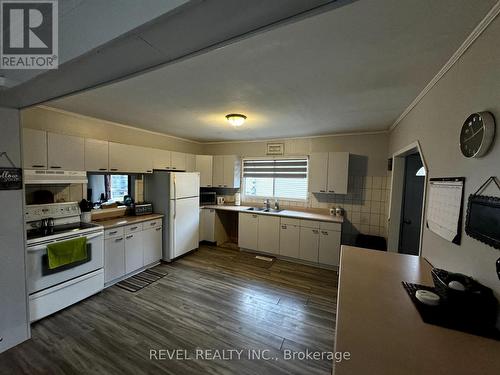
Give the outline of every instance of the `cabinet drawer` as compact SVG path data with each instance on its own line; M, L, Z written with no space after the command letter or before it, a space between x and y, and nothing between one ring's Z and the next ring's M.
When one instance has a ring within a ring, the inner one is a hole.
M281 224L284 225L288 225L299 226L300 224L300 220L298 219L289 218L285 217L282 217L281 220Z
M143 230L143 226L142 223L139 223L130 225L124 227L124 233L127 234L141 231Z
M310 228L319 229L320 227L320 223L319 221L307 220L300 220L300 226L306 228Z
M320 222L320 229L322 230L341 231L341 223L327 222Z
M122 227L117 227L119 228L114 228L106 229L104 233L106 239L109 238L119 237L123 236L124 232L124 228Z
M160 219L155 219L157 220L153 220L145 222L141 225L143 225L143 229L146 230L148 229L157 227L162 225L162 220Z

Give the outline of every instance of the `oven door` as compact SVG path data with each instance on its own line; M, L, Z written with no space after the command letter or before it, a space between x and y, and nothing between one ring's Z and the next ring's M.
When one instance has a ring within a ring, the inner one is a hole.
M47 269L47 244L28 246L27 251L27 259L28 293L31 294L56 285L99 269L103 268L104 260L104 245L103 232L84 235L87 239L87 247L89 256L87 260L62 267L60 269L50 270ZM59 239L59 241L64 241L78 237L73 236Z

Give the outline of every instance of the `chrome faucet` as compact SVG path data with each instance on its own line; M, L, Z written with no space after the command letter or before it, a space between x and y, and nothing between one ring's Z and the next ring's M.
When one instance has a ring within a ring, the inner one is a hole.
M271 199L267 198L264 200L265 208L266 210L270 210L270 200Z

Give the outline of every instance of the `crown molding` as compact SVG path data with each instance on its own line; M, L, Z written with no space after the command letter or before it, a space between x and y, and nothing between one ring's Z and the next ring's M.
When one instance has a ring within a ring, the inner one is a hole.
M457 62L468 49L499 14L500 12L500 1L498 1L474 29L451 57L419 94L401 114L390 127L388 130L390 132L395 129L398 125L426 95Z

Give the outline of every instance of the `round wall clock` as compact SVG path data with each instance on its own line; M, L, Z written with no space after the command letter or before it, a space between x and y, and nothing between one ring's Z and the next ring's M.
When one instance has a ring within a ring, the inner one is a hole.
M490 147L493 141L495 133L495 121L493 115L489 112L481 112L477 113L473 113L467 118L462 127L460 137L460 148L463 155L468 158L476 158L485 155Z

